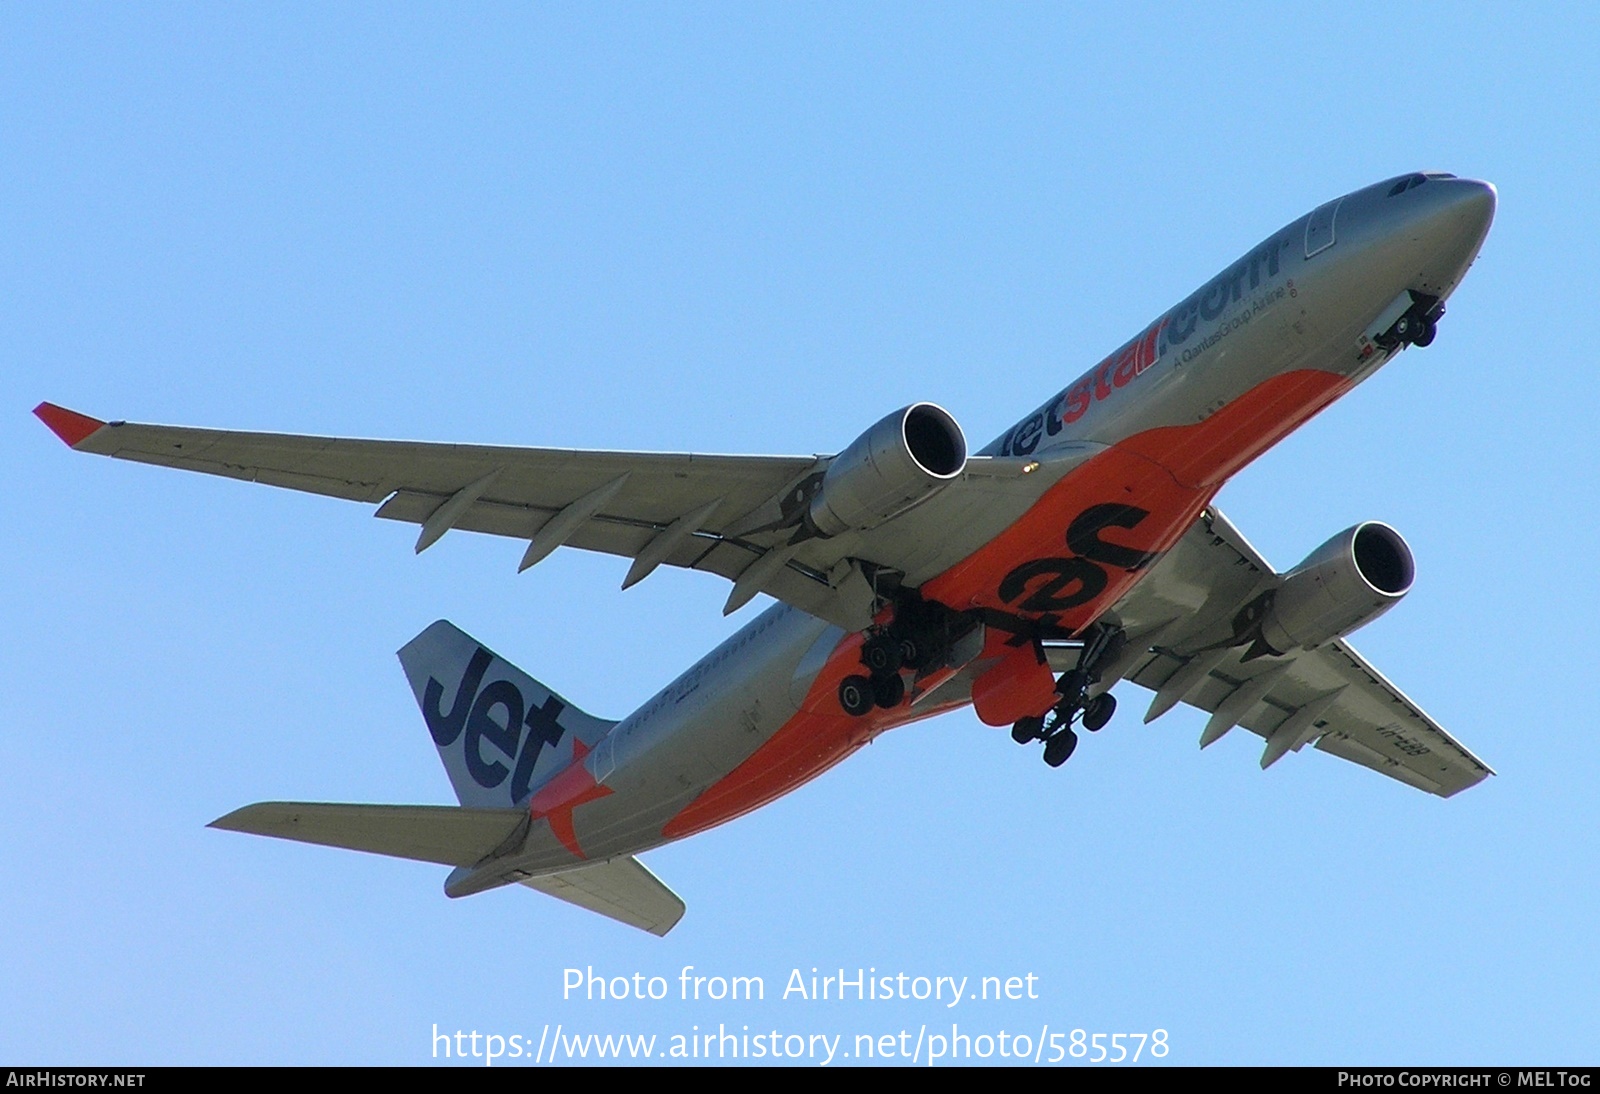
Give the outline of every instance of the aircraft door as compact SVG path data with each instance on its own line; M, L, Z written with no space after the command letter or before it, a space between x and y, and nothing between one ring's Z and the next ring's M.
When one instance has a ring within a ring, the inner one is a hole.
M1325 204L1314 211L1307 220L1305 243L1305 255L1307 259L1333 246L1336 242L1335 229L1336 216L1343 198Z

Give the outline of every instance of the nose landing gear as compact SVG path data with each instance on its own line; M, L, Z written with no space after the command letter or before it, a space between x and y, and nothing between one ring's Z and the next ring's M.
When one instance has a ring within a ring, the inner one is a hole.
M1412 304L1388 329L1375 337L1374 341L1387 350L1392 350L1408 345L1423 347L1430 345L1436 337L1438 322L1445 312L1444 304L1436 297L1411 291Z
M1415 314L1409 313L1400 318L1392 329L1395 342L1425 347L1432 343L1437 333L1437 319L1424 314ZM1442 314L1443 308L1439 305L1438 310Z

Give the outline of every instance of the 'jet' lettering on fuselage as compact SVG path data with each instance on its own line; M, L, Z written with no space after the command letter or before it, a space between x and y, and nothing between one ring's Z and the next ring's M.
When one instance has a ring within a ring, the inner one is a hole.
M1001 580L997 593L1003 602L1014 605L1019 612L1045 614L1062 611L1090 602L1104 591L1109 582L1108 566L1130 571L1142 570L1159 557L1158 552L1148 552L1103 540L1100 533L1109 528L1135 529L1150 514L1148 510L1127 504L1107 503L1086 508L1069 525L1065 538L1072 557L1034 559L1015 568Z

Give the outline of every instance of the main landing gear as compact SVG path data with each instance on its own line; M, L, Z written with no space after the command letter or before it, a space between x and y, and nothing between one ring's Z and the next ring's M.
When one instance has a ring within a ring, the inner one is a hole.
M1097 732L1107 725L1115 713L1116 699L1108 691L1091 697L1088 690L1100 679L1099 668L1115 658L1125 644L1125 635L1119 627L1098 626L1087 636L1076 667L1060 675L1056 688L1060 700L1046 715L1023 718L1012 725L1012 737L1019 745L1042 739L1044 760L1051 767L1060 767L1072 755L1078 745L1078 737L1072 725L1075 721L1088 732Z
M891 709L900 705L906 694L905 682L897 665L892 669L872 671L871 675L852 674L844 678L839 685L838 696L842 708L851 716L863 716L876 707Z
M906 686L900 670L905 667L918 668L926 663L925 652L913 638L899 636L886 631L871 635L862 645L860 662L868 670L866 675L849 675L839 685L839 698L842 708L853 716L864 716L876 706L886 709L898 707L905 698Z
M891 629L871 634L861 646L861 662L867 674L847 676L839 685L839 700L843 709L853 716L864 716L876 706L886 709L897 707L903 702L907 689L901 670L907 668L917 671L925 667L933 660L933 642L911 631L901 632Z
M876 707L890 709L900 706L906 697L907 685L901 670L911 669L914 674L943 662L948 652L951 641L961 633L961 621L946 609L918 600L907 600L900 603L893 623L869 633L861 648L860 657L864 673L847 676L839 685L838 697L842 708L853 716L863 716Z
M876 672L868 677L850 676L838 681L838 703L851 717L858 718L876 707L892 710L906 700L906 679L899 674L899 668L891 672Z

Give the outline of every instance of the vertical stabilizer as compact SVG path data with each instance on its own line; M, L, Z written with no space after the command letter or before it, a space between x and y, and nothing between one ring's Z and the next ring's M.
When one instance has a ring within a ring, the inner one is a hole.
M585 713L448 622L436 621L397 653L461 805L479 809L508 808L522 805L539 785L572 761L575 741L590 749L616 724Z

